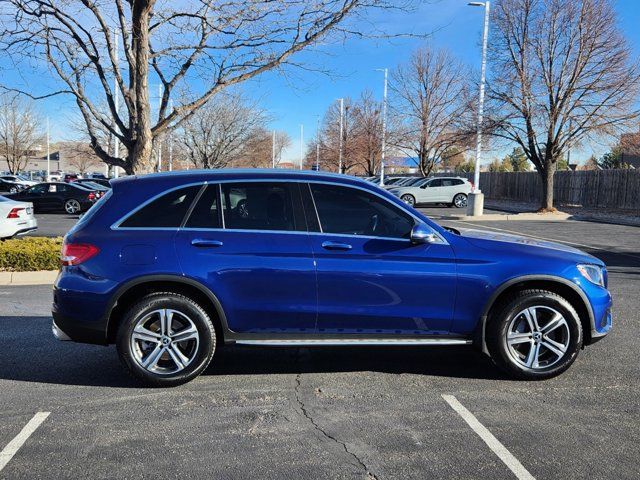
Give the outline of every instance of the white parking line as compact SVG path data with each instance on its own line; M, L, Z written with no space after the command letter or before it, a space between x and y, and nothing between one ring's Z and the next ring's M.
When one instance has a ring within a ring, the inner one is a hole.
M50 412L37 412L34 416L24 427L21 431L0 453L0 473L8 463L22 446L31 435L44 421L50 414Z
M519 480L536 480L526 469L489 430L480 423L474 415L470 412L452 395L444 395L443 393L442 397L463 419L471 428L503 462L515 475Z

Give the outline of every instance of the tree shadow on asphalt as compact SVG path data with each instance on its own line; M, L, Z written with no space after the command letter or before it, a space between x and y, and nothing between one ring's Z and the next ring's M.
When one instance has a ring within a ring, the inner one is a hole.
M224 346L217 351L212 363L203 375L209 378L217 376L349 372L369 371L392 374L413 374L440 377L487 379L506 378L496 369L488 358L469 346L461 347L364 347L340 347L290 348ZM80 344L72 342L59 342L51 334L51 317L22 317L0 316L0 331L4 332L0 340L0 379L51 384L132 388L140 388L140 384L129 377L120 364L115 348Z

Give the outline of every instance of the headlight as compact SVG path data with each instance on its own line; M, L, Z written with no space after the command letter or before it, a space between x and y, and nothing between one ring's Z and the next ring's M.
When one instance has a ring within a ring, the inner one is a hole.
M577 268L584 278L597 285L604 287L604 277L603 268L599 266L590 264L578 264Z

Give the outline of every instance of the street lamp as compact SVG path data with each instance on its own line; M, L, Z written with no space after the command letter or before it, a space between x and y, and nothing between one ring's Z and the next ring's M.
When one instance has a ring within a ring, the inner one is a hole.
M384 73L383 105L382 122L382 131L381 154L380 177L380 186L384 186L385 160L386 138L386 126L387 104L387 95L388 73L388 68L382 69L376 69L376 71L380 71Z
M344 98L338 99L340 107L339 108L340 113L339 122L339 164L338 173L341 174L343 173L343 134L344 112Z
M482 52L481 75L479 94L479 105L477 119L477 132L474 177L474 187L468 199L467 215L480 216L483 212L483 207L484 197L479 187L480 171L480 163L482 143L482 129L485 87L486 63L486 57L488 34L489 24L490 2L487 1L483 2L469 2L468 6L477 6L484 7L484 22Z

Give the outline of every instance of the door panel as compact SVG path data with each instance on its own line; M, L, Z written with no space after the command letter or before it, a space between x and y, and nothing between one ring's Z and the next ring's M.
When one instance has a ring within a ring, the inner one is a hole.
M317 264L318 280L318 333L342 333L431 335L448 333L451 325L455 296L456 277L454 260L450 245L414 245L406 241L320 234L311 236L313 249ZM327 242L350 245L345 249L328 249L322 245Z
M449 333L455 297L456 279L455 261L451 247L446 244L413 245L408 238L415 219L403 210L372 193L341 186L312 185L311 189L320 221L322 231L310 236L317 267L318 285L318 333L331 334L376 334L434 335Z
M299 191L296 183L272 183L247 182L243 183L224 184L221 190L215 185L209 185L200 198L184 228L176 235L176 249L184 274L206 285L218 298L225 312L229 328L234 332L260 334L298 334L315 332L317 307L316 273L309 239L303 217L298 216L291 207L292 202L299 202ZM235 227L222 229L222 216L217 211L215 204L223 204L225 227Z

